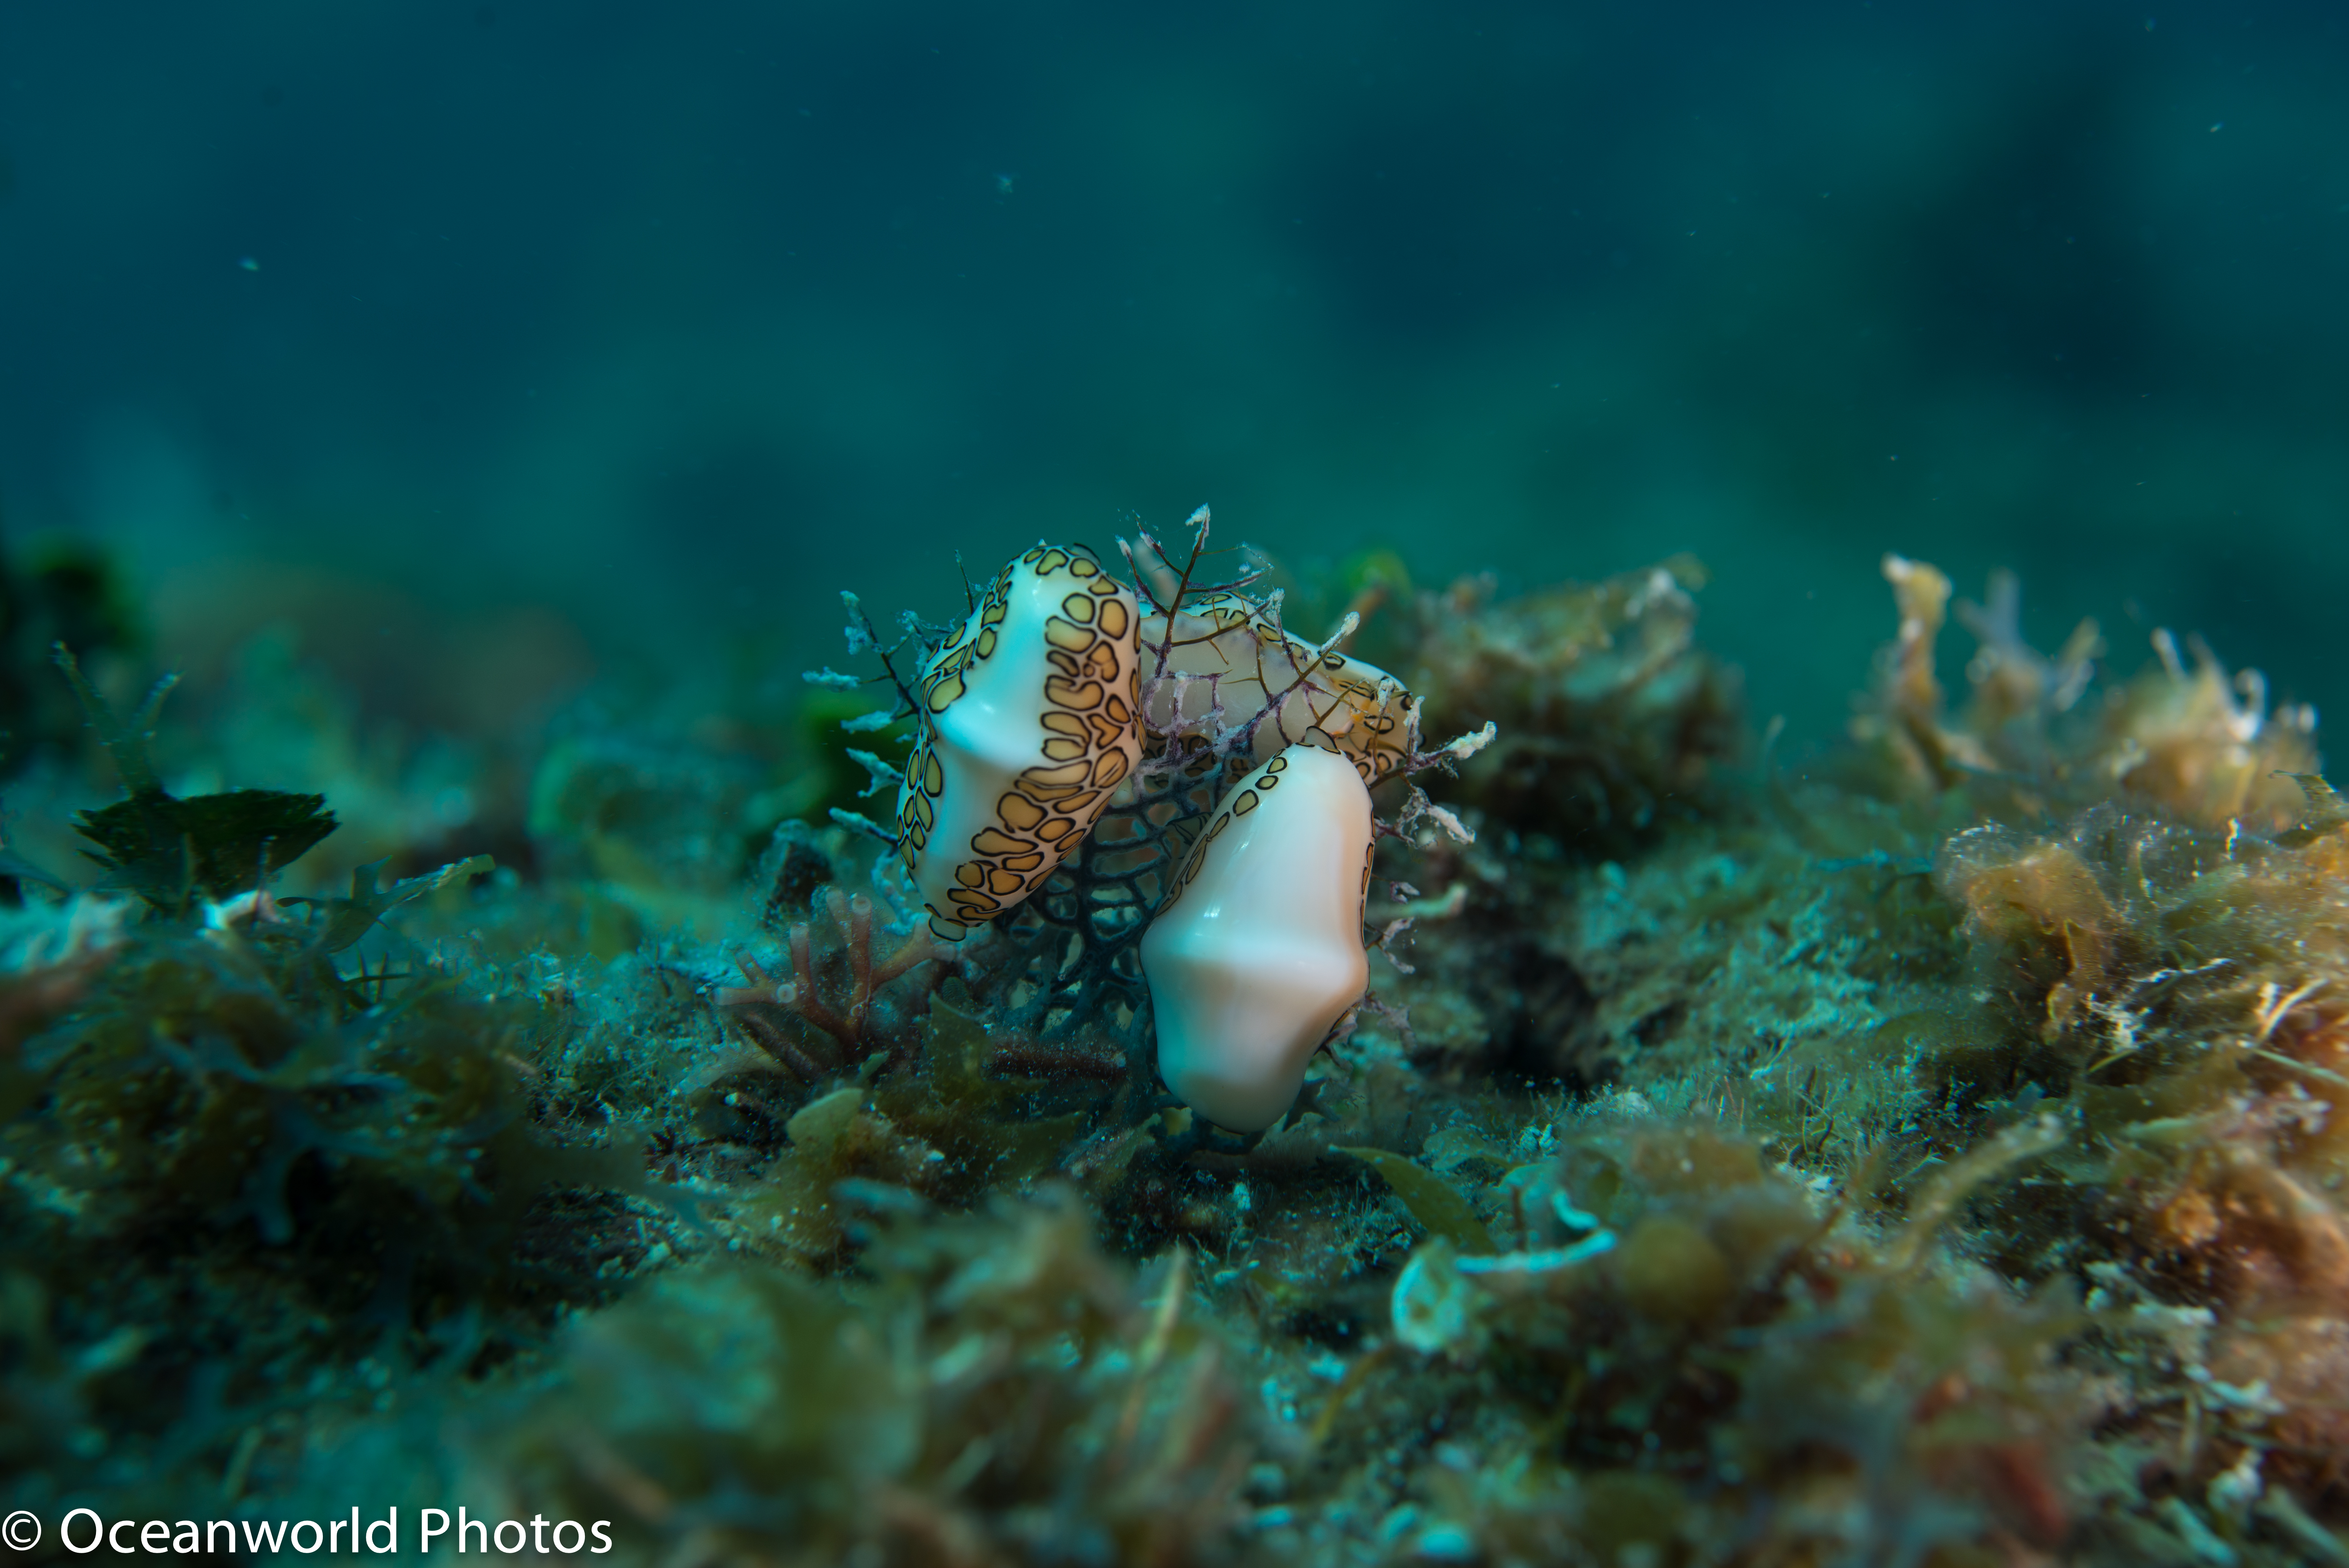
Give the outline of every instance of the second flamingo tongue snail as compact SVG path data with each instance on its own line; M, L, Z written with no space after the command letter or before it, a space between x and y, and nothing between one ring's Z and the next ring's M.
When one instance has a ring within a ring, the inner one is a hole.
M1361 998L1369 975L1361 926L1373 845L1371 802L1357 770L1334 751L1303 745L1288 748L1238 782L1220 804L1141 942L1153 999L1161 1076L1174 1094L1206 1119L1237 1131L1259 1131L1278 1122L1295 1100L1313 1054L1339 1019Z

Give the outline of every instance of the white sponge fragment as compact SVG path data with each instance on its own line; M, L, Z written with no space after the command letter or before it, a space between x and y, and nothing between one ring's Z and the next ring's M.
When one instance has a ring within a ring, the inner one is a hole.
M1231 1130L1254 1132L1274 1125L1294 1102L1313 1053L1339 1018L1362 996L1369 977L1361 928L1373 841L1369 793L1352 762L1331 751L1294 745L1238 782L1222 801L1140 944L1154 1004L1160 1074L1173 1092L1204 1119Z

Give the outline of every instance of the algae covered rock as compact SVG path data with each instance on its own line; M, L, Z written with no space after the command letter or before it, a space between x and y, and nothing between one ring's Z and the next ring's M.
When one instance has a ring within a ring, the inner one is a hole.
M2012 573L1994 573L1983 605L1961 601L1955 608L1978 642L1964 669L1969 698L1953 716L1934 658L1952 590L1948 578L1931 564L1889 554L1882 564L1901 616L1898 639L1879 652L1876 682L1851 726L1859 750L1846 770L1865 787L1913 797L1962 789L1991 808L2023 812L2082 809L2113 796L2206 827L2234 821L2277 831L2294 820L2298 800L2288 777L2315 769L2314 711L2301 704L2271 705L2265 678L2255 670L2229 673L2199 638L2189 638L2191 668L2166 628L2151 634L2155 661L2125 683L2097 690L2094 685L2105 644L2094 622L2083 622L2054 656L2039 655L2021 636L2019 585Z
M1743 743L1739 676L1696 645L1694 591L1703 587L1706 573L1693 559L1679 556L1657 567L1593 583L1568 583L1496 602L1489 581L1464 579L1442 594L1422 593L1415 606L1414 682L1425 695L1428 728L1439 734L1471 731L1489 721L1498 726L1498 741L1465 766L1452 796L1521 830L1548 833L1576 847L1599 847L1639 839L1668 816L1692 816L1706 804L1717 768L1739 755Z
M523 1507L561 1517L619 1519L617 1563L662 1563L688 1549L705 1560L782 1563L1017 1561L1186 1563L1212 1559L1227 1533L1246 1418L1212 1345L1181 1324L1185 1272L1160 1273L1158 1305L1145 1309L1124 1270L1095 1251L1086 1213L1070 1192L1054 1190L959 1222L885 1228L868 1256L873 1279L845 1290L773 1265L717 1262L667 1275L627 1304L576 1326L560 1346L573 1377L486 1438L477 1451Z
M2024 1232L2040 1256L2082 1271L2116 1306L2213 1314L2171 1377L2257 1394L2215 1399L2210 1418L2241 1441L2273 1449L2265 1473L2335 1507L2344 1482L2329 1455L2349 1450L2349 1376L2338 1353L2349 1286L2349 1137L2340 1119L2349 1098L2349 857L2318 782L2313 830L2261 840L2099 808L2056 834L2029 835L1988 829L1959 837L1945 849L1940 877L1969 913L1982 983L1997 995L2008 1050L1970 1070L2023 1077L2067 1103L2087 1137L2077 1155L2058 1164L2039 1224ZM2181 1448L2184 1473L2206 1484L2240 1450ZM2154 1429L2176 1429L2147 1387L2138 1416Z
M1754 1140L1630 1107L1561 1121L1550 1161L1513 1170L1497 1185L1507 1204L1499 1253L1453 1255L1448 1239L1428 1243L1395 1283L1396 1336L1411 1347L1362 1387L1326 1451L1340 1488L1360 1486L1382 1437L1435 1409L1487 1459L1474 1464L1443 1450L1411 1466L1406 1490L1422 1553L1448 1541L1490 1562L1626 1559L1750 1563L1810 1560L1953 1561L2007 1542L2053 1548L2071 1531L2074 1470L2091 1403L2056 1355L2080 1325L2078 1310L2060 1288L2028 1300L1982 1270L1933 1253L1933 1215L1878 1233L1770 1165Z

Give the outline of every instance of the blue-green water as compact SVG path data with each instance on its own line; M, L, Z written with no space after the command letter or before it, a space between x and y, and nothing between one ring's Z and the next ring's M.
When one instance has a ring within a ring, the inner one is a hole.
M1392 542L1426 580L1489 566L1515 584L1618 570L1685 548L1710 561L1707 638L1750 670L1756 711L1827 735L1890 614L1875 562L1888 547L1938 561L1970 592L1994 562L2019 568L2037 642L2096 614L2127 670L2156 624L2190 629L2322 707L2346 700L2333 625L2344 563L2349 33L2338 8L2279 5L13 5L0 15L0 500L9 532L81 531L119 546L157 598L162 656L185 658L308 595L348 644L520 603L550 608L609 666L695 664L716 631L761 627L812 657L830 652L837 586L936 609L955 602L954 549L986 567L1040 533L1092 538L1213 502L1222 529L1300 563Z
M616 1564L761 1562L2198 1563L2343 1561L2349 1522L2349 820L2299 713L2249 722L2258 684L2174 666L2133 679L2157 627L2340 711L2349 22L2336 8L1446 5L0 5L0 1528L495 1508L617 1530ZM1028 769L1016 798L971 789L949 732L985 706L950 662L893 719L880 676L921 664L980 581L1039 535L1096 545L1210 504L1285 567L1238 625L1112 646L1112 617L1075 593L990 637L1100 680L1090 786ZM1343 810L1314 961L1343 979L1357 908L1377 942L1359 1006L1262 1142L1161 1087L1158 1025L1257 955L1237 939L1196 985L1161 965L1143 928L1283 812ZM1425 588L1491 570L1499 593L1388 595L1325 738L1425 779L1362 864L1360 812L1305 791L1307 773L1215 798L1287 708L1267 663L1398 562ZM1935 624L1942 578L1898 567L1911 614L1905 658L1868 663L1895 629L1886 552L1935 562L1978 597L1994 567L2023 582L2022 634L2053 651L2082 615L2109 650L2091 678L2021 647L1999 613ZM994 895L1041 891L948 946L902 862ZM933 808L977 806L974 860L928 861ZM1689 552L1711 565L1691 643L1678 580L1637 569ZM1798 767L1740 769L1773 715ZM842 588L881 629L843 649Z

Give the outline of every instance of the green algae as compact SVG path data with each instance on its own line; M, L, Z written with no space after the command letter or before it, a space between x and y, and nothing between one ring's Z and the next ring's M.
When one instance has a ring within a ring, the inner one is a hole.
M1213 1343L1180 1322L1183 1271L1160 1271L1161 1308L1147 1309L1124 1270L1094 1249L1086 1210L1067 1190L1045 1188L1028 1202L923 1224L885 1223L868 1248L865 1279L843 1289L777 1267L710 1263L669 1274L616 1311L579 1324L563 1346L574 1377L508 1418L485 1449L533 1511L624 1521L616 1562L662 1563L682 1546L721 1559L816 1563L849 1561L859 1548L906 1561L1195 1561L1223 1532L1225 1500L1238 1481L1239 1404Z
M1485 1226L1456 1190L1405 1157L1380 1149L1331 1145L1331 1152L1357 1157L1368 1163L1388 1181L1414 1221L1433 1235L1443 1238L1466 1253L1483 1253L1495 1250Z
M242 789L180 799L164 789L147 753L147 738L175 681L160 681L128 726L83 676L70 649L59 643L56 660L120 777L127 798L112 805L78 814L75 830L97 849L84 851L109 873L101 889L133 892L160 913L184 913L199 897L216 902L260 887L335 830L337 821L321 796L263 789Z

